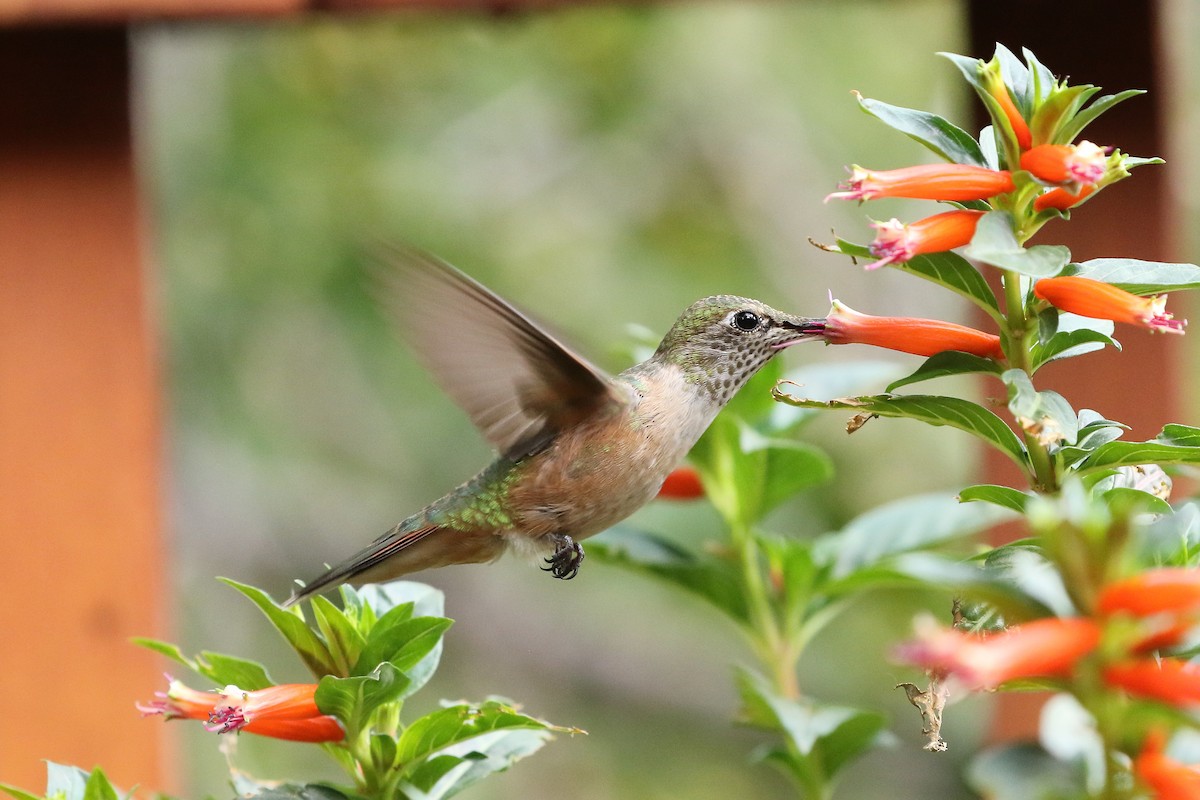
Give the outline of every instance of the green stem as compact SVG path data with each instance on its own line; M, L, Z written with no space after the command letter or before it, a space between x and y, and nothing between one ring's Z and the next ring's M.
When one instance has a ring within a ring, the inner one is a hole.
M739 522L731 525L732 540L736 542L748 611L752 629L752 643L757 655L769 674L777 691L788 699L796 699L799 695L799 688L795 673L795 666L798 656L792 654L795 648L787 640L771 605L768 590L761 567L762 557L761 551L749 525Z
M1012 368L1020 369L1032 376L1032 364L1030 358L1030 348L1035 330L1025 312L1025 305L1020 286L1020 274L1007 270L1001 272L1005 299L1005 312L1007 327L1006 355ZM1045 493L1055 492L1060 487L1054 461L1045 445L1027 431L1022 432L1029 457L1034 488Z

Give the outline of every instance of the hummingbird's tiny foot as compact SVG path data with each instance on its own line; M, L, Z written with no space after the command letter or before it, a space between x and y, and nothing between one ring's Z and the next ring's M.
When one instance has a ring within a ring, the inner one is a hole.
M585 556L583 548L568 535L562 534L555 534L551 536L556 546L553 555L544 559L548 566L542 568L543 571L548 571L556 578L563 580L570 580L578 574L580 565Z

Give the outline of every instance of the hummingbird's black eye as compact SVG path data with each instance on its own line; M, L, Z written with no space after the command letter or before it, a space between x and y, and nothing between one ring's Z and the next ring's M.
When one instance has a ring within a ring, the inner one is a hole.
M746 332L752 331L759 327L760 323L760 317L754 312L747 310L743 310L734 314L731 321L734 327L741 331Z

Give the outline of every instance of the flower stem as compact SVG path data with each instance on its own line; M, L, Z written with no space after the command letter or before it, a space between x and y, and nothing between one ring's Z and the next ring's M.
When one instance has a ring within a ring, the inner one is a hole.
M1020 285L1020 274L1006 269L1001 273L1005 299L1005 317L1007 325L1006 354L1011 367L1022 370L1032 377L1032 363L1030 357L1030 348L1036 331L1027 315ZM1050 493L1057 491L1059 487L1054 461L1045 445L1027 431L1022 431L1030 461L1033 488L1041 492Z

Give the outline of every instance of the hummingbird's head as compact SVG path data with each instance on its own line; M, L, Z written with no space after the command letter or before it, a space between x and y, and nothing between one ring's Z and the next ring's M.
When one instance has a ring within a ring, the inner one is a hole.
M685 311L666 334L655 354L655 359L681 367L689 381L698 384L721 406L760 368L778 351L798 342L821 337L825 326L824 318L803 318L784 313L753 299L727 295L700 299Z

